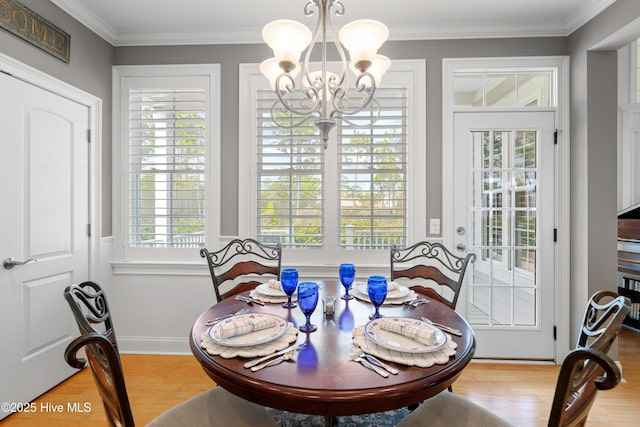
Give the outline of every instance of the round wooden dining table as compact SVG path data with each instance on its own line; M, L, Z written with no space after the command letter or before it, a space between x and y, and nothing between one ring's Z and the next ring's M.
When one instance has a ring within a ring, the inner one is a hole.
M239 357L225 358L208 354L200 345L202 334L208 330L207 321L246 308L255 313L269 313L281 316L296 325L303 325L306 320L299 307L288 309L279 304L250 304L231 298L225 299L206 310L195 322L191 331L190 346L193 354L205 371L219 386L244 399L272 408L297 413L323 415L328 419L337 416L381 412L405 407L425 400L448 388L459 376L464 368L471 360L475 351L475 337L468 323L452 309L434 300L416 307L386 304L381 306L380 313L384 316L397 316L413 318L427 317L433 321L461 330L462 336L450 336L457 344L456 353L444 364L438 364L425 368L388 362L400 372L385 378L351 360L349 354L353 339L352 334L354 327L366 324L373 309L372 303L356 299L346 301L339 298L344 291L336 280L318 281L321 295L337 296L334 315L324 315L321 300L310 321L318 327L317 331L309 333L298 332L296 343L308 344L294 356L295 363L286 362L254 372L243 366L249 359Z

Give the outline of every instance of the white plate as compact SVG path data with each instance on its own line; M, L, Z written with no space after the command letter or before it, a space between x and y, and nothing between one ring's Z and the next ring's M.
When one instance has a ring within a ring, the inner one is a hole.
M396 289L387 293L386 299L393 299L404 298L409 294L410 290L408 287L401 285ZM363 295L368 297L367 287L367 283L358 283L356 286L356 291Z
M255 288L257 292L263 295L270 296L278 296L276 297L286 296L286 293L278 289L273 288L269 287L268 283L264 283L259 285Z
M418 319L404 318L398 318L410 325L417 326L434 330L435 334L435 341L433 345L426 345L413 340L406 336L382 329L380 322L381 319L375 319L367 323L364 328L365 335L373 342L387 349L408 353L426 353L435 351L441 348L446 344L448 339L446 334L439 329Z
M232 347L244 347L266 343L274 340L282 336L286 331L288 327L288 323L284 318L272 314L262 313L253 313L249 314L244 314L231 317L214 324L209 331L209 336L215 343ZM268 318L273 318L276 324L272 327L240 335L225 338L220 335L221 331L221 326L236 321L245 321L251 318L257 319Z

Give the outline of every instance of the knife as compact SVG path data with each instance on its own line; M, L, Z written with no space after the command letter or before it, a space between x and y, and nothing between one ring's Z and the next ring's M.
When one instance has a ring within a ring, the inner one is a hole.
M422 316L421 320L438 328L444 331L457 336L462 336L462 334L460 330L443 325L432 321Z
M293 349L295 349L298 351L302 349L306 346L306 343L302 343L298 345L294 345L279 351L263 357L246 362L243 366L248 369L257 365L272 358L284 355L284 354Z
M374 356L366 353L362 353L361 357L365 357L369 362L382 368L394 375L396 375L400 372L395 368L383 362Z
M378 367L371 363L367 360L361 357L358 358L354 360L358 362L359 362L364 366L369 369L372 370L381 376L385 378L389 376L388 372L383 369Z

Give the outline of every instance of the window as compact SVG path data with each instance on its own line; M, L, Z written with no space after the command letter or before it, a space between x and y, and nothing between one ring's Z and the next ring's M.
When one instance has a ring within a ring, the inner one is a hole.
M457 73L454 77L454 102L456 107L471 107L475 108L500 107L547 107L555 104L552 96L552 73L547 71L539 72L534 71L520 72L487 72L469 71Z
M472 132L473 144L481 146L481 156L476 167L482 178L481 197L481 227L483 231L481 245L480 260L491 261L496 265L509 270L516 268L531 273L535 273L535 248L538 244L536 239L537 183L536 175L537 169L537 155L536 151L538 135L536 131L528 130L505 131L501 130L484 130ZM512 244L515 248L511 257L511 251L504 249ZM513 221L513 237L510 231L510 221Z
M340 222L340 246L353 249L386 248L393 244L406 245L407 225L406 193L407 183L407 148L408 144L407 129L407 87L396 87L394 88L381 88L375 92L381 108L380 117L373 125L365 128L346 125L338 127L339 155L338 161L340 180L339 214ZM352 117L351 121L358 123L359 117Z
M172 258L180 258L180 252L204 246L205 240L211 238L213 219L209 201L219 192L213 188L218 179L212 180L212 166L217 156L218 113L217 104L217 66L115 67L116 82L115 89L120 127L113 134L120 134L121 162L122 214L119 230L125 259L157 257L160 253Z
M343 254L353 260L359 258L373 262L371 254L386 263L389 245L425 238L424 194L417 190L425 181L424 167L414 167L412 161L423 165L425 157L424 120L415 117L424 117L424 61L397 61L383 79L383 86L376 91L376 98L380 104L381 116L372 126L354 126L342 121L331 134L327 149L322 149L322 142L311 121L290 129L277 128L271 117L271 108L277 96L269 89L268 80L260 74L256 65L241 65L241 86L247 93L240 93L240 168L248 172L240 175L240 192L246 196L240 198L240 234L244 237L254 237L266 242L280 241L288 250L287 257L298 261L305 260L311 263L339 263ZM358 125L369 123L363 113L349 117L349 121Z

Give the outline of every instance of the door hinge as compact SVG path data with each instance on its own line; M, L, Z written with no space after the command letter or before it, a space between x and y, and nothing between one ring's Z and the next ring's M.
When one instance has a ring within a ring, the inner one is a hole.
M553 330L553 339L556 340L557 340L557 326L554 325Z
M90 143L91 143L91 129L87 129L87 142Z
M556 242L557 242L558 232L557 228L554 228L553 233L553 241Z
M88 237L91 237L91 224L87 224L87 233Z
M558 130L556 130L558 129L554 130L554 145L557 145L558 141Z

